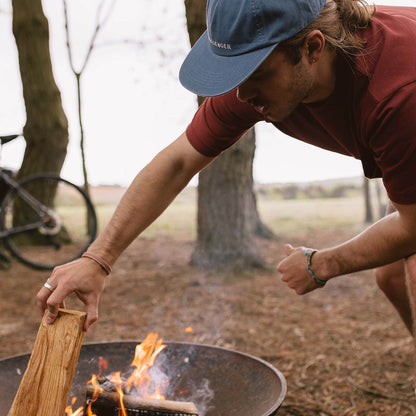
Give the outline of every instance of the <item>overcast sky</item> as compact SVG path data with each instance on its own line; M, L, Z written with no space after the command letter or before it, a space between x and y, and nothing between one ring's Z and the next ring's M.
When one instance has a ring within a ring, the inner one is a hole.
M93 184L129 184L140 169L186 128L196 108L195 97L181 86L178 80L179 67L189 48L185 20L183 0L118 0L98 39L98 44L83 75L83 97L87 163L90 180ZM361 164L356 160L312 147L287 137L265 123L259 123L257 127L257 147L254 168L254 179L259 182L281 182L304 181L362 175ZM70 125L70 141L69 150L62 174L67 178L79 182L81 178L79 143L79 132L76 115L75 80L70 70L65 42L62 0L43 0L43 7L50 24L50 46L55 78L62 95L63 103ZM0 0L0 51L2 63L0 67L0 134L9 134L21 131L25 122L25 112L16 49L11 27L11 0ZM98 0L68 0L71 35L77 69L82 64L88 43L95 25ZM3 147L0 163L13 167L19 167L25 143L20 140ZM380 1L376 3L415 6L416 0Z

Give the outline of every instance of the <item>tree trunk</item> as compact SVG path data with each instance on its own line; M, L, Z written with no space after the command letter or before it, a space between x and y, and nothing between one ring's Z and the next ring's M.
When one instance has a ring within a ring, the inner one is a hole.
M257 245L255 237L258 216L254 202L253 193L252 165L255 147L254 131L252 130L236 144L213 162L208 168L201 172L199 176L198 199L198 235L196 248L192 256L192 263L204 267L231 268L237 270L254 267L261 267L265 266Z
M193 46L206 29L206 0L184 0L185 4L187 24L188 33L190 40L191 45Z
M20 68L27 118L23 131L26 142L26 147L23 161L18 176L24 177L34 173L47 172L59 174L66 156L66 150L68 142L68 123L62 106L61 95L54 79L49 49L49 33L48 22L43 12L41 0L12 0L13 10L13 30L18 51Z
M363 191L364 195L365 213L365 223L369 223L373 222L373 215L371 203L370 186L370 181L367 177L363 177Z
M253 129L230 149L225 152L210 165L200 173L198 189L198 234L196 248L192 256L192 263L204 267L217 267L238 270L249 267L266 267L259 251L255 237L257 232L263 237L269 238L273 235L260 220L253 187L253 179L252 170L255 148L255 134ZM192 46L205 30L206 0L185 0L188 31ZM198 96L198 105L204 100Z
M386 206L382 199L382 190L380 185L380 181L377 179L375 180L376 196L377 194L378 213L378 218L382 218L385 214L386 210Z

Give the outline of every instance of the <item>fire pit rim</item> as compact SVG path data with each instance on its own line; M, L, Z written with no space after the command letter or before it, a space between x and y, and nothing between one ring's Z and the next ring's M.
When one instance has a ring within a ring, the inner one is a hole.
M197 347L208 348L212 350L218 350L239 355L240 356L248 358L257 362L265 366L277 376L281 385L281 390L279 396L273 406L267 411L273 414L278 410L282 404L287 392L287 384L286 379L282 372L270 363L259 357L243 352L231 348L227 348L213 345L188 342L183 342L167 341L163 340L164 344L176 346L193 347ZM109 341L87 342L82 345L82 347L91 347L103 345L114 345L122 343L125 344L131 343L132 344L137 344L141 342L134 339L123 339L125 340L113 341ZM0 363L4 361L13 359L14 358L22 358L26 356L30 357L31 353L18 354L6 357L0 359Z

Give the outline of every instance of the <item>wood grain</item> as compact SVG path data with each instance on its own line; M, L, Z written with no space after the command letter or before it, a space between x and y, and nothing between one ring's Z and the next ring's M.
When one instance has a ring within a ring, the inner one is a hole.
M47 324L44 316L41 323L27 368L21 382L8 416L63 416L65 411L84 335L83 327L85 322L86 314L82 312L60 309L58 317L53 324Z

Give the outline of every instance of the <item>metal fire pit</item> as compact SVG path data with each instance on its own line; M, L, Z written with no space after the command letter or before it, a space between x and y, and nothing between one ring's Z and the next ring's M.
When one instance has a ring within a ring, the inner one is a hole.
M198 344L165 342L167 346L157 357L154 372L158 374L162 373L170 380L165 395L167 400L193 401L201 415L210 416L275 416L286 394L286 381L281 372L268 363L258 358L231 350ZM87 344L82 347L70 396L82 398L76 403L80 406L84 395L84 388L91 375L98 373L98 362L100 357L106 358L109 366L105 373L117 371L128 372L138 342L114 342L106 343ZM18 388L29 359L29 354L0 360L0 415L7 414Z

